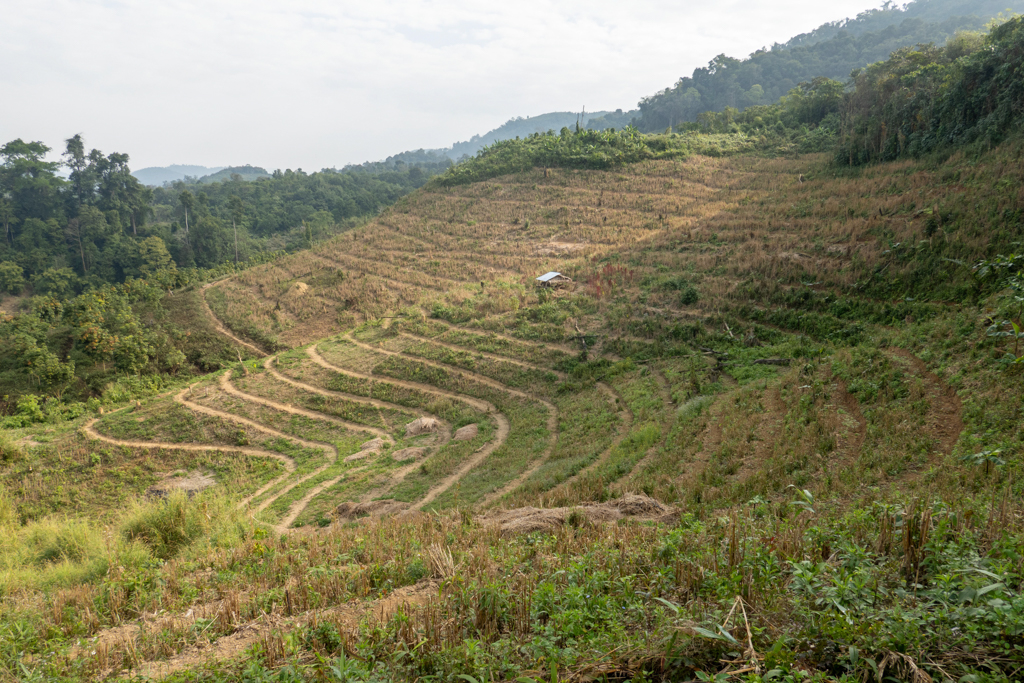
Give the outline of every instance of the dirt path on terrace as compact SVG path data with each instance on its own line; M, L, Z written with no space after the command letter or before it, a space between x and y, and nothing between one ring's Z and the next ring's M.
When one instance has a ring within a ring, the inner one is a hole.
M498 424L497 431L493 440L479 450L458 469L450 475L433 486L421 500L412 507L413 510L419 510L429 504L483 462L489 455L506 441L510 432L510 425L505 416L497 412L494 416Z
M935 436L937 443L937 451L944 455L950 455L959 439L964 428L962 414L962 401L953 388L943 383L941 379L927 368L926 363L908 350L892 347L886 350L893 355L906 361L913 367L915 374L921 378L924 383L929 401L929 408L926 420L928 432Z
M246 393L233 386L230 382L232 371L228 369L219 379L219 386L222 391L248 402L265 406L281 412L303 416L328 422L341 426L352 431L361 431L373 434L390 443L394 443L392 436L383 429L352 422L322 413L279 403L266 398Z
M838 399L834 401L835 407L846 413L856 424L856 428L851 430L851 434L845 438L838 438L836 446L837 459L841 462L852 464L860 457L863 445L867 435L867 421L861 410L859 402L856 397L849 393L847 385L836 377L835 387L838 392ZM781 398L776 399L781 403Z
M297 443L307 448L326 451L331 457L332 462L337 459L339 455L336 447L332 444L312 441L284 433L250 419L238 416L231 413L192 402L185 397L190 390L190 386L175 395L175 400L191 410L248 426L276 437Z
M605 450L597 456L594 461L560 483L546 493L550 494L560 490L566 493L571 485L608 461L612 454L621 444L629 434L632 428L634 420L634 414L623 401L623 408L618 414L621 422L616 436ZM609 386L605 385L614 403L617 393Z
M450 330L477 335L482 337L493 336L514 343L541 349L552 348L572 356L578 355L581 350L565 344L553 342L534 342L481 328L460 327L439 319L431 319L432 323L444 326ZM470 322L480 322L489 319L498 319L507 314L498 314Z
M381 409L387 409L396 410L412 414L418 417L429 417L444 423L439 417L419 409L386 402L380 400L332 390L325 389L304 383L282 374L272 366L278 356L269 356L264 361L263 366L274 378L308 392L339 399L372 406Z
M670 436L677 412L677 408L672 400L670 388L667 379L662 371L652 368L652 373L658 386L658 391L663 403L664 419L661 428L662 436L658 443L647 450L645 454L622 479L626 479L635 473L640 472L657 454L660 448L664 446Z
M188 401L185 397L186 392L190 392L190 387L181 391L175 396L175 400L191 410L248 426L273 436L299 444L306 448L322 450L328 454L328 462L301 478L290 483L274 495L264 501L257 507L256 512L262 512L277 500L298 486L323 473L338 460L339 454L337 449L333 444L310 441L281 432L251 420L234 415L230 413ZM293 519L301 513L306 505L299 501L290 508L287 517ZM282 534L287 532L287 524L279 523L273 527Z
M439 448L450 441L452 434L450 425L439 418L425 411L365 397L323 389L297 381L278 372L272 367L277 356L270 356L264 360L264 366L272 376L281 381L307 391L328 397L339 398L376 407L397 410L413 414L419 417L429 417L438 421L442 427L438 433L439 437L435 448ZM385 484L363 494L360 498L359 503L366 503L382 496L399 484L410 474L420 467L420 461L416 460L404 467L395 470Z
M317 364L333 372L344 375L373 382L382 382L428 394L460 401L481 412L489 414L498 412L496 407L487 401L452 392L446 391L426 384L389 378L385 376L372 375L351 370L329 363L320 355L315 346L309 346L306 350L307 355Z
M510 424L507 418L492 404L484 400L441 390L426 384L373 376L358 373L333 365L321 357L314 347L307 347L307 353L316 363L329 370L372 381L385 381L394 385L461 401L493 417L498 425L494 439L478 451L456 471L433 486L427 493L412 509L420 509L434 500L452 486L470 471L481 464L492 452L505 443L510 432ZM403 478L418 467L419 462L400 469L398 474ZM398 484L400 480L395 480L388 488Z
M296 469L296 465L293 459L285 455L271 451L246 447L205 445L193 444L178 444L166 442L153 442L130 440L121 440L106 436L95 430L95 425L101 418L94 418L85 424L83 429L90 438L114 445L132 448L151 448L169 450L181 450L195 452L238 452L252 456L273 459L281 462L285 470L285 474L273 480L239 503L240 508L248 505L251 501L265 493L275 486L287 480Z
M417 362L449 372L458 372L472 380L518 397L543 404L547 411L546 425L549 432L549 443L548 447L525 472L516 477L528 476L547 461L553 455L559 437L558 412L556 407L551 403L534 395L519 391L491 378L476 373L435 361L426 360L408 354L381 349L377 349L367 344L358 341L349 334L344 338L357 346L366 350ZM488 495L484 500L487 501L506 492L506 487L502 487L499 491ZM506 419L506 435L508 434L508 424ZM499 423L499 435L502 427Z
M319 253L313 255L330 264L335 268L347 269L376 277L385 282L392 282L412 288L430 291L445 295L451 290L438 285L420 283L393 275L377 275L380 264L376 263L370 268L360 264L353 265L337 259L346 258L357 262L366 260L347 253L339 254L333 257ZM432 275L423 271L410 269L410 271L430 280L435 280L441 283L448 283L453 287L461 287L475 284L470 282L451 280ZM392 264L396 269L400 266Z
M551 410L556 410L553 405L543 399L507 386L499 381L481 374L455 366L405 353L372 346L356 339L349 334L345 334L344 339L358 347L371 352L399 358L431 367L465 377L471 380L499 391L521 398L542 403Z
M216 331L227 337L236 343L249 349L255 352L261 357L267 355L265 351L250 343L239 338L226 328L213 312L206 300L205 292L210 288L221 285L231 278L227 278L215 282L206 284L201 289L199 293L199 298L206 313L212 322Z

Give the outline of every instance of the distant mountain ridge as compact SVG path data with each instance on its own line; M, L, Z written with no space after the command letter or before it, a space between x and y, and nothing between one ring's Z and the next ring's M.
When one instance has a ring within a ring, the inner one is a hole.
M212 174L206 175L198 179L199 184L208 184L231 180L233 176L238 175L245 181L251 181L272 176L265 168L250 165L240 166L226 167Z
M224 169L224 166L208 167L196 165L187 165L176 164L164 167L149 167L132 171L132 175L145 185L152 186L161 186L165 183L183 179L187 176L192 177L201 177L216 173Z

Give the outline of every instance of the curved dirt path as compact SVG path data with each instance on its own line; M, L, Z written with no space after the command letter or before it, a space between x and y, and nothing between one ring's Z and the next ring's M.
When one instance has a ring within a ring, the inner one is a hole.
M313 253L314 256L330 264L335 268L347 269L376 277L385 282L392 282L418 289L444 294L450 293L452 287L462 287L471 286L479 282L451 280L431 275L420 270L410 271L427 279L437 281L436 283L426 284L422 282L417 282L413 279L404 279L393 274L389 275L381 275L376 272L379 268L379 264L373 262L368 270L365 265L347 263L335 257L325 255L321 253ZM347 258L353 261L364 261L368 260L345 253L338 255L343 258ZM441 286L448 282L448 287Z
M507 440L510 430L510 424L503 414L498 413L494 415L498 424L497 432L494 439L478 451L457 470L433 486L419 502L412 506L412 510L420 510L432 502L439 496L477 467L494 451Z
M266 356L266 352L249 342L242 340L225 327L220 320L214 313L206 300L205 291L210 288L221 285L231 278L226 278L212 283L208 283L202 287L199 293L199 297L204 310L212 322L216 331L227 337L236 343L253 351L261 357Z
M929 370L925 362L908 350L891 346L887 351L892 355L907 361L924 383L929 401L929 409L927 413L928 431L934 436L938 452L946 456L951 455L964 428L962 413L962 400L953 388L945 383L934 373Z
M395 379L384 376L372 375L358 372L332 364L324 359L319 353L314 345L306 348L307 355L318 365L336 373L373 382L382 382L424 393L459 401L465 403L475 409L486 414L498 413L497 408L487 401L444 390L425 384Z
M484 337L489 336L493 336L500 339L525 346L541 349L548 349L552 348L558 350L571 356L577 356L581 350L565 344L552 342L534 342L481 328L460 327L439 319L431 319L431 323L438 324L446 327L450 330L478 335ZM498 318L507 314L499 314L499 315L481 319L486 320L489 318Z
M546 463L548 458L538 461L525 471L501 488L484 497L480 504L486 507L501 498L513 492L527 481ZM602 454L598 456L599 460L605 458L616 447L622 442L632 425L633 417L629 408L625 408L618 413L621 422L619 429L619 434ZM611 386L599 381L596 386L610 398L614 407L619 396ZM568 481L578 475L578 474L565 481Z
M515 365L540 372L549 372L563 380L567 377L566 373L543 367L497 354L477 350L402 331L399 335L425 343L434 344L457 352L461 352ZM479 505L486 506L513 491L523 484L545 464L552 454L554 443L546 455L538 460L526 470L502 487L483 498ZM607 457L615 447L619 445L626 435L621 429L628 431L632 425L633 414L626 408L618 414L622 422L620 433L613 442L589 468ZM616 401L621 398L611 386L603 382L598 382L596 386L611 399L612 405L616 405ZM671 405L670 396L665 381L659 381L659 389L667 409ZM538 348L544 348L543 344L533 344L508 337L501 337L507 340ZM466 330L442 323L450 329L467 332ZM455 366L446 366L460 370ZM554 417L557 423L557 411ZM549 419L549 430L552 425ZM545 402L552 409L552 405ZM666 439L668 433L665 429Z
M549 432L549 444L547 449L522 473L511 481L516 481L525 475L530 476L553 455L559 438L558 419L558 410L552 403L533 395L512 388L498 381L483 375L454 366L428 360L409 354L374 348L355 339L349 333L344 336L350 342L361 348L370 351L401 358L446 371L459 373L479 383L524 399L542 404L547 409L547 416L546 425ZM507 484L497 491L487 495L483 500L488 502L498 495L503 495L507 490Z
M227 370L219 379L219 388L226 393L237 397L247 402L265 406L284 413L299 415L332 423L350 430L367 432L375 435L393 444L394 440L390 434L382 429L345 420L319 412L296 407L284 404L259 396L243 392L229 382L233 371Z
M181 450L195 452L237 452L252 456L277 460L282 464L285 470L285 474L271 481L240 502L238 507L242 508L277 485L285 481L296 470L296 465L293 459L283 454L266 450L246 447L191 444L179 444L168 442L153 442L133 440L120 440L102 434L95 429L95 425L101 418L94 418L86 423L83 429L90 438L114 445L135 448L150 448L168 450Z
M371 352L399 358L424 365L455 374L459 374L473 381L524 399L538 401L550 406L548 402L526 393L509 387L498 381L484 375L458 367L406 353L388 350L381 347L375 347L356 339L348 333L344 335L344 339L358 347Z
M429 417L438 421L442 426L438 433L439 437L433 448L440 448L451 440L452 434L450 425L439 418L425 411L408 407L346 393L323 389L297 381L280 373L273 368L273 362L277 356L270 356L264 360L264 366L272 376L281 381L307 391L328 397L339 398L373 406L379 409L384 408L406 412L422 417ZM420 466L420 461L416 460L407 465L392 472L388 481L384 484L366 492L361 496L359 502L369 502L384 495L400 483Z
M661 371L652 368L651 371L658 386L658 391L663 403L664 419L661 426L662 436L658 443L651 447L645 454L619 481L629 478L635 473L639 472L655 457L659 450L667 442L674 424L678 409L672 400L670 388L667 379ZM610 482L609 485L616 483Z
M331 398L337 398L348 401L372 406L381 409L397 410L415 415L419 417L429 417L444 422L438 417L420 409L386 402L380 400L348 393L325 389L302 382L279 372L274 366L277 356L268 356L264 361L263 366L274 378L308 392Z
M332 444L311 441L292 436L245 418L189 401L185 395L191 388L185 388L175 396L175 401L195 412L201 413L248 426L273 436L299 444L304 447L323 451L328 454L328 462L306 475L290 483L272 496L266 499L256 508L256 512L262 512L277 500L297 487L318 476L335 464L339 457L338 449ZM290 506L287 518L294 520L306 505L299 501ZM287 526L283 521L273 527L280 533L287 533Z
M423 498L411 507L418 510L429 504L472 470L479 466L489 455L506 442L510 431L510 424L507 418L492 404L484 400L452 392L448 392L426 384L373 376L355 372L332 364L321 357L314 347L307 347L307 353L316 363L329 370L362 379L373 381L382 381L421 392L461 401L493 417L497 424L497 430L493 439L474 454L454 472L431 487ZM398 471L396 475L403 478L418 467L420 463L414 463ZM397 484L400 480L396 479L385 491Z
M605 450L592 462L545 493L549 495L561 490L567 490L572 483L579 480L589 472L596 469L605 463L629 434L634 422L634 415L627 405L623 401L623 408L618 414L621 421L616 436ZM609 386L605 385L614 401L618 394Z

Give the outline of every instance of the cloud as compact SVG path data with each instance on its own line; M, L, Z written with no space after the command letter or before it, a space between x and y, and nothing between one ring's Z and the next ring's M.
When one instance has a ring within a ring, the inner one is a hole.
M547 0L493 3L464 0L291 1L165 0L159 3L107 0L38 0L6 7L0 30L0 88L6 104L0 123L0 139L40 139L53 146L78 131L96 148L130 153L135 167L185 162L210 165L250 163L310 170L379 158L407 149L446 146L499 125L511 117L563 110L632 108L640 98L667 86L721 52L742 57L759 48L879 4L865 0L842 0L826 3L809 0L725 0L715 3L593 0L585 5Z

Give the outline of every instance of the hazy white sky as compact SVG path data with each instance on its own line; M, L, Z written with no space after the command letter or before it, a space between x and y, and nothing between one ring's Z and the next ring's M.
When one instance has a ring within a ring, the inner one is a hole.
M129 153L133 168L176 163L211 165L257 164L272 168L302 168L308 171L380 158L409 149L443 147L496 127L512 117L563 111L633 108L640 98L672 84L721 52L737 57L880 4L878 0L630 0L475 2L468 0L203 0L0 0L0 143L20 137L61 147L63 139L82 132L91 148Z

